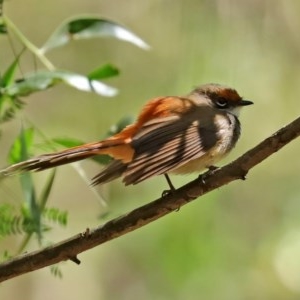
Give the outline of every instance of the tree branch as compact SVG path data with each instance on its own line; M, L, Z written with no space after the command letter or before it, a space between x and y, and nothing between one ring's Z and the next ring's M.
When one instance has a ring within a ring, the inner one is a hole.
M277 151L300 135L300 117L278 131L250 150L234 161L219 169L207 172L191 182L181 187L174 193L170 193L150 203L136 209L122 216L112 220L92 230L87 229L86 231L61 242L43 249L16 257L10 260L0 264L0 282L65 260L71 260L79 265L80 262L76 255L141 227L174 211L178 211L180 207L213 190L238 179L244 179L249 170Z

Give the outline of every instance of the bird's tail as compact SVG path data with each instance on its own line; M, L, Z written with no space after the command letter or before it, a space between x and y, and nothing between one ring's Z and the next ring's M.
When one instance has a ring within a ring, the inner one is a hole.
M82 145L57 152L48 154L44 154L27 160L10 166L4 169L0 173L3 175L9 175L20 172L25 171L39 171L82 160L96 155L103 154L107 154L117 159L124 159L121 154L126 152L125 150L130 150L126 144L125 145L123 141L110 139L99 142L91 143ZM127 151L127 155L129 154Z

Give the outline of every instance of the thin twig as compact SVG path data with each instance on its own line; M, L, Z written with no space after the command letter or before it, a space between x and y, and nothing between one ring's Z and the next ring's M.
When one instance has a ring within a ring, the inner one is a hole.
M0 282L65 260L71 260L79 263L78 254L139 228L174 211L178 211L179 208L202 195L231 182L238 179L244 179L248 171L274 153L296 138L300 135L300 117L272 135L231 163L219 169L209 171L193 181L181 187L174 193L170 193L150 203L136 209L123 216L112 220L101 226L92 230L88 229L81 233L61 242L43 249L16 257L6 262L0 264Z
M33 43L28 40L18 28L12 21L8 16L2 16L3 19L5 24L16 36L28 50L30 50L41 62L47 69L52 71L56 69L55 68L54 66L48 59L41 50L42 49L37 48Z

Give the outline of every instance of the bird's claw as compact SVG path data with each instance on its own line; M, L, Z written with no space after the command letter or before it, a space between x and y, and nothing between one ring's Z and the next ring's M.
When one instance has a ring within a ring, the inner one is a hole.
M198 179L201 180L202 184L206 184L205 180L208 176L212 175L215 171L219 169L219 167L211 165L212 166L209 166L207 167L208 171L199 175Z

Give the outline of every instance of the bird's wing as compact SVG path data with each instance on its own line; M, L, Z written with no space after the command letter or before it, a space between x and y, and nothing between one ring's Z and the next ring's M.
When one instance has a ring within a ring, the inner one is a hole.
M121 162L123 161L117 160L113 160L109 165L92 179L92 185L95 186L93 185L103 184L111 181L119 177L123 174L127 167L126 163Z
M123 180L126 185L131 184L135 184L152 176L166 173L192 160L202 156L218 142L218 138L216 134L216 128L208 124L214 124L212 119L207 115L201 121L197 119L197 112L193 112L188 115L183 116L174 116L156 119L152 120L145 124L132 140L131 145L134 150L134 155L132 161L128 164Z

